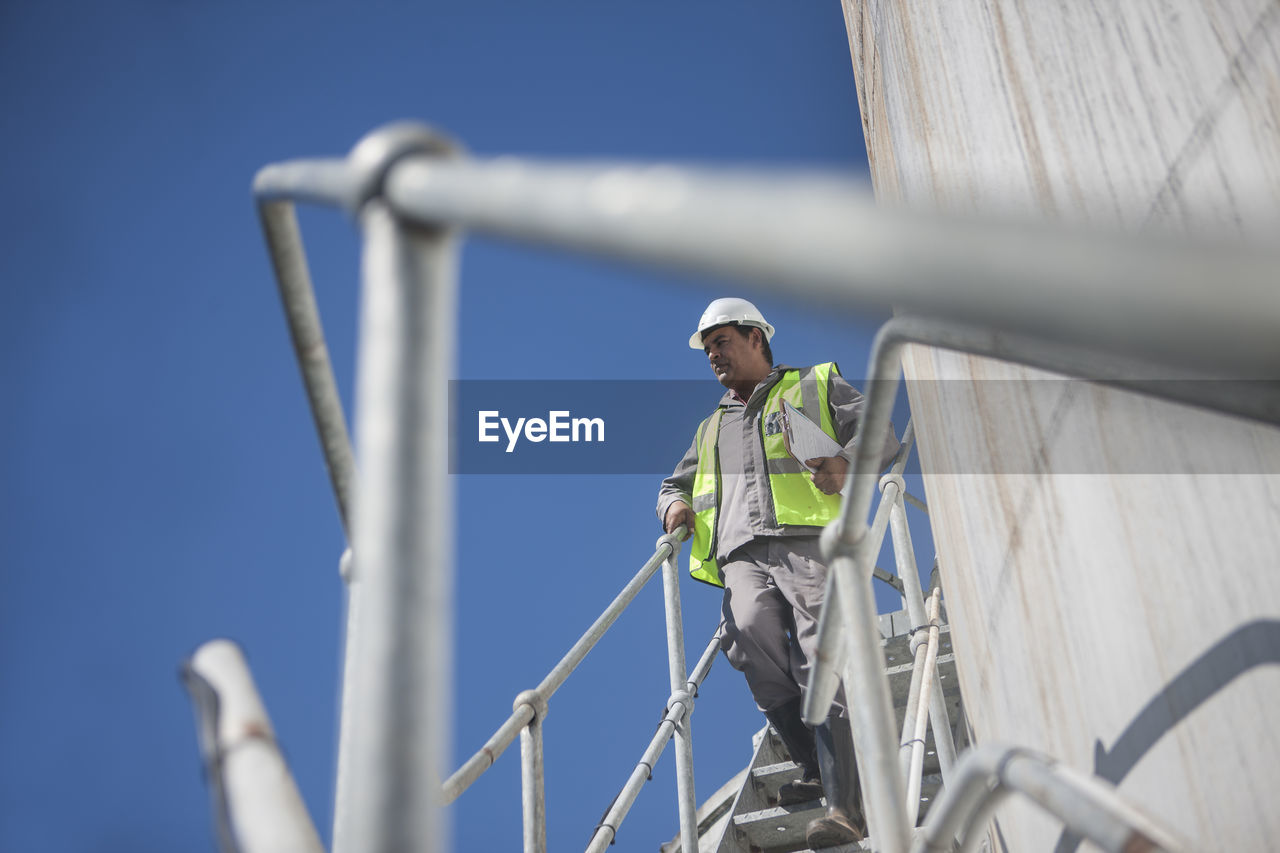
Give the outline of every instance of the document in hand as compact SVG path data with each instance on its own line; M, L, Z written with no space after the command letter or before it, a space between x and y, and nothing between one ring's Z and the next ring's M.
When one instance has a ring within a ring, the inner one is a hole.
M816 470L806 464L806 460L818 457L829 457L837 455L843 448L816 424L790 403L784 400L784 444L788 452L808 470Z

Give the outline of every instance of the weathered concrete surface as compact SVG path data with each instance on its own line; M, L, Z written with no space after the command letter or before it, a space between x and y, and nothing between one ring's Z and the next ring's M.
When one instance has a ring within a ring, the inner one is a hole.
M1280 549L1280 430L1082 383L1027 384L1049 375L974 357L914 346L904 360L966 708L978 738L1029 745L1117 783L1126 798L1206 849L1265 850L1280 837L1280 811L1270 805L1280 784ZM975 0L957 4L843 0L874 186L881 202L964 213L1024 214L1095 225L1257 238L1280 233L1280 3L1263 0L1128 0L1124 3ZM1012 852L1075 849L1056 823L1015 799L998 812L1000 842Z

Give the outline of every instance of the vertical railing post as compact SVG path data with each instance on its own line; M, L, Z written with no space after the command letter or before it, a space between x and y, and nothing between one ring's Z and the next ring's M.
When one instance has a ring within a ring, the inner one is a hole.
M926 730L929 719L928 711L929 699L935 679L939 635L938 615L940 590L935 589L930 598L928 632L926 636L915 635L912 643L921 643L926 650L923 666L919 702L916 711L911 743L911 762L908 774L907 803L910 826L915 826L919 810ZM939 738L935 730L935 744Z
M682 616L679 589L678 541L672 534L657 540L660 547L665 541L672 549L663 566L663 582L670 682L673 700L679 695L684 696L685 708L684 714L674 733L681 844L682 853L696 853L698 846L695 787L694 782L692 731L693 698L690 690L684 650Z
M904 590L903 597L907 603L908 617L914 630L927 625L928 617L904 503L905 486L899 474L890 474L883 478L881 484L884 499L892 501L890 520L895 560ZM955 747L939 677L936 669L925 669L922 677L930 681L930 689L921 693L927 700L931 726L934 733L935 747L944 781L948 778L955 760Z
M912 673L902 726L899 751L900 767L904 781L910 778L914 732L918 715L922 684L927 674L924 665L927 648L923 645L917 645L914 640L915 634L913 634L912 647Z
M343 665L340 684L337 759L335 778L332 853L355 853L360 845L352 843L348 836L350 809L349 788L350 784L353 710L357 661L355 654L360 629L359 610L360 583L355 579L354 556L349 546L341 557L339 571L346 588L344 630L342 639L343 653Z
M871 566L874 558L863 539L853 556L838 555L831 561L830 571L836 574L836 606L841 609L847 654L841 676L847 695L861 697L849 707L856 749L863 776L863 792L870 832L875 839L876 850L886 853L906 853L908 846L908 829L901 797L904 789L894 742L894 721L887 681L884 675L878 621L871 584Z
M546 853L546 822L542 726L542 714L537 714L521 732L521 759L523 838L524 853Z
M409 850L433 852L448 849L450 836L440 785L449 742L452 696L452 505L448 472L449 405L448 382L453 372L456 313L455 242L450 232L403 224L380 194L394 161L405 154L439 150L441 143L423 128L400 126L377 131L358 145L349 159L366 174L359 213L364 236L363 291L357 390L358 484L353 535L359 619L364 629L355 637L349 780L342 788L349 825L343 835L352 851L376 853Z

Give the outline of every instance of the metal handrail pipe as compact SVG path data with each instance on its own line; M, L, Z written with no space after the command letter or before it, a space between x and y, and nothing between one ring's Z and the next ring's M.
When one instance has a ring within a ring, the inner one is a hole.
M852 550L866 534L864 519L874 491L879 463L874 443L860 439L868 435L881 435L888 428L900 379L900 351L908 343L919 343L973 353L1049 369L1084 369L1084 361L1067 361L1067 355L1081 355L1078 348L1037 348L1036 342L1016 336L1002 336L954 323L900 315L885 323L877 332L869 358L866 402L857 429L858 451L847 473L840 516L824 533L824 543L830 551L836 547ZM805 700L804 719L812 724L818 722L836 692L832 670L840 659L832 644L838 626L829 626L825 632L820 621L819 647L810 676L811 687ZM902 443L912 431L913 424L909 424ZM937 731L950 726L935 725ZM905 459L905 454L899 453L899 461ZM940 694L933 704L940 704Z
M685 850L697 848L697 811L692 738L692 705L677 726L674 734L678 808L681 839ZM685 692L688 688L684 641L677 552L673 547L663 565L664 610L668 656L670 685L673 695L678 691Z
M1143 850L1180 853L1194 848L1119 798L1116 789L1097 777L1086 777L1048 757L1021 748L991 743L967 751L956 767L955 782L947 788L937 802L922 832L917 835L911 853L939 853L953 849L954 840L960 835L961 850L972 845L972 836L986 829L974 818L988 814L989 799L1009 791L1021 794L1060 820L1066 827L1109 853Z
M1175 402L1273 424L1280 423L1280 388L1273 382L1235 381L1221 371L1195 370L1187 367L1173 368L1136 357L1097 352L1086 346L1059 342L947 320L900 314L886 323L887 339L899 343L917 343L1002 360ZM1255 373L1254 378L1271 380L1277 377Z
M1002 775L1002 783L1013 791L1020 793L1063 820L1065 826L1109 851L1124 853L1134 850L1181 852L1199 848L1188 843L1121 798L1116 788L1098 777L1083 774L1070 767L1043 757L1023 755L1005 764Z
M974 853L983 848L983 842L990 837L990 825L996 811L1014 793L1003 787L998 787L989 792L972 812L967 822L967 826L962 839L956 842L953 853ZM994 849L994 840L987 848L987 850Z
M291 853L322 853L324 848L276 740L272 725L239 645L224 639L204 643L184 665L181 676L195 707L199 741L211 791L220 850L239 853L269 853L282 850Z
M352 496L356 475L354 453L320 318L301 234L293 204L289 201L265 200L259 203L258 210L297 362L299 366L344 532L350 541L352 513Z
M913 628L919 631L924 625L937 622L937 615L930 617L927 613L907 517L903 500L906 495L905 487L900 474L890 472L881 481L882 490L889 482L896 482L900 489L893 502L890 519L895 556L904 588L903 596ZM955 761L955 749L948 712L942 694L937 668L929 666L924 670L930 689L923 691L935 737L935 746L944 782L947 778Z
M264 194L259 196L258 212L292 342L344 534L351 541L353 518L353 493L357 475L354 452L325 339L304 246L293 203ZM354 658L352 654L358 635L358 585L354 581L354 561L348 546L340 562L340 573L347 590L346 621L343 639L344 653L334 816L334 849L340 851L348 849L345 828L348 811L347 794L350 759L350 694L346 688L354 679ZM258 176L267 188L275 181L269 168Z
M935 590L930 600L928 631L927 639L923 644L926 650L922 672L924 676L915 716L913 737L911 744L911 761L907 778L908 782L907 805L909 826L915 826L919 808L922 779L926 730L929 720L930 697L934 683L932 675L936 670L939 635L938 613L939 609L939 591ZM939 737L935 728L935 743Z
M925 514L929 516L929 510L927 505L924 501L908 492L904 492L903 498Z
M911 453L915 448L916 436L913 419L909 418L903 432L898 451L888 468L887 474L900 477L904 471Z
M843 636L848 648L846 662L841 674L847 695L858 699L847 703L853 733L855 752L860 763L869 829L879 853L905 853L909 841L905 805L902 800L903 784L897 760L897 740L894 730L894 718L887 678L884 671L882 647L870 575L864 568L871 558L865 549L859 549L861 559L851 556L841 547L837 547L836 556L831 561L831 572L838 575L834 604L841 609L844 625Z
M576 668L675 549L675 544L687 537L687 529L681 525L676 531L659 539L655 552L595 621L533 691L525 691L517 699L530 695L538 698L528 702L517 701L512 714L486 743L446 780L443 787L445 802L452 802L482 775L517 737L521 731L537 714L536 704L545 704Z
M852 463L847 469L840 515L823 533L828 549L834 549L837 543L848 548L856 545L866 529L866 517L876 488L879 482L880 457L873 441L868 441L864 437L882 435L889 429L898 383L899 365L895 358L877 357L879 349L874 342L868 368L867 387L863 411L855 430L856 452ZM901 449L889 473L900 475L905 465L906 455ZM904 431L903 446L914 442L914 423L910 422ZM877 344L889 322L877 332Z
M840 685L840 674L847 658L847 646L839 641L845 620L839 608L824 606L819 615L818 638L810 671L808 688L805 692L802 708L802 718L810 725L818 725L825 721ZM891 502L882 501L866 535L861 539L861 546L871 554L878 553L888 527ZM837 579L834 571L829 571L823 601L835 601Z
M897 570L904 587L903 600L913 629L922 628L927 622L926 607L903 500L905 485L900 474L887 474L879 480L882 495L891 484L898 486L890 510L890 528Z
M946 704L938 668L936 666L927 672L932 682L932 689L929 695L928 707L931 727L935 740L935 750L939 760L940 772L944 783L949 781L956 759L956 751L949 713Z
M957 763L952 779L930 809L925 824L914 836L910 853L950 853L957 839L963 849L964 841L983 827L975 827L974 817L985 812L984 806L999 788L993 781L994 771L1005 754L1014 751L1011 747L989 746L975 746L966 751Z
M687 689L674 691L668 700L666 713L655 734L624 786L597 827L587 848L588 853L601 853L612 844L621 825L643 786L651 778L652 769L666 745L683 721L691 715L694 700L702 681L710 671L719 651L721 637L719 629L709 642L698 663L686 682ZM692 847L688 846L682 828L682 850L697 851L696 834Z
M765 286L784 281L800 298L854 312L895 306L915 313L952 317L1118 353L1138 354L1174 364L1210 364L1246 371L1280 364L1280 302L1273 289L1280 256L1265 247L1196 245L1180 237L1088 231L1053 224L960 218L877 205L866 182L837 174L774 174L687 168L663 164L561 164L509 157L449 161L413 156L392 166L385 190L398 212L423 224L447 223L529 242L605 254Z
M548 700L559 688L636 596L644 585L663 564L669 555L676 552L679 542L688 536L687 529L682 525L675 531L660 538L655 552L633 578L534 690Z
M265 166L255 175L252 186L254 196L260 203L278 201L301 202L331 206L354 210L362 200L360 190L363 182L361 173L355 168L349 158L312 158L292 160Z
M350 843L347 832L350 821L350 806L349 787L351 782L353 718L352 714L355 703L355 685L358 663L355 653L358 638L362 630L360 600L361 585L353 576L353 553L348 546L340 562L339 572L346 584L345 617L342 637L343 661L339 689L337 757L335 771L332 849L334 853L352 850L358 846Z
M668 710L650 743L619 794L596 829L586 849L588 853L601 853L613 843L619 829L645 782L652 778L652 769L686 712L685 704L679 700L669 703Z
M722 635L719 629L709 642L701 657L690 674L687 683L687 689L696 696L698 688L709 672L721 647Z
M521 704L495 732L479 751L474 754L453 774L443 784L443 802L447 804L451 803L476 781L518 737L520 733L536 715L533 706L529 704Z
M925 657L927 653L926 645L913 645L912 658L912 669L907 701L904 712L899 749L899 761L903 780L908 779L910 775L913 750L912 745L921 692L921 687L925 672Z
M909 753L923 761L923 717L927 713L931 721L935 739L935 748L944 782L950 774L956 756L949 717L943 697L936 666L921 659L917 653L914 662L914 667L923 667L918 674L924 683L918 693L913 693L908 705L908 716L921 715L915 725L916 735L909 740L920 748ZM927 615L904 502L906 491L900 474L890 473L881 479L882 491L890 483L896 483L899 491L893 500L890 519L895 559L903 585L903 597L914 631L920 630L927 624L936 624L937 617ZM907 808L912 812L912 826L919 806L918 790L912 793L913 786L918 787L919 771L908 765L904 768L908 782ZM917 673L913 668L912 691L917 689ZM903 731L907 733L907 718L904 718ZM932 654L936 660L936 641ZM920 702L919 706L911 704L913 699Z
M811 667L809 687L805 692L802 716L811 725L821 724L825 719L839 687L839 672L844 668L845 646L838 641L842 623L838 608L824 608L820 614L815 659ZM889 509L891 503L882 502L865 536L868 540L865 546L873 553L878 553L889 521ZM890 466L890 473L902 473L915 443L914 423L908 420L898 452ZM829 571L823 600L834 600L835 575ZM850 494L848 480L841 494ZM823 535L831 535L827 529ZM871 568L873 574L879 570Z
M360 209L364 243L357 411L360 468L353 531L360 630L353 645L352 691L348 777L337 786L347 801L334 809L349 824L334 833L362 853L376 853L413 848L429 853L449 846L449 815L441 806L440 781L451 729L453 536L453 504L449 474L450 411L442 405L453 370L456 323L455 241L450 233L408 226L376 198Z
M521 732L521 781L523 847L524 853L546 853L546 821L542 718L541 714L534 717Z
M824 608L819 616L818 637L814 661L810 671L810 681L802 709L802 717L811 725L821 724L826 718L839 686L839 672L844 668L846 648L839 638L843 622L839 608ZM858 540L867 553L865 564L871 566L873 577L875 572L872 557L879 552L889 523L892 501L883 499L866 533ZM890 473L901 473L914 444L914 424L909 420L898 452L890 468ZM823 600L834 600L836 579L834 572L829 572ZM824 538L831 536L836 528L829 525L823 534Z
M844 664L837 670L849 694L858 696L858 702L848 702L857 756L863 766L864 794L871 831L882 853L905 853L908 842L908 821L902 794L904 786L897 758L898 744L887 677L884 672L871 572L891 507L896 504L901 481L895 479L887 485L875 520L881 524L875 536L864 520L875 480L879 459L869 441L861 440L842 492L845 496L838 519L824 530L822 543L830 564L829 590L833 592L838 623L828 622L825 638L821 616L818 640L846 647ZM820 723L829 709L836 687L830 668L832 654L818 650L801 716L812 726ZM871 389L858 429L858 437L881 435L888 427L893 397ZM914 440L914 425L909 422L891 472L900 474ZM870 432L865 425L875 417L880 428ZM827 604L824 616L834 609Z

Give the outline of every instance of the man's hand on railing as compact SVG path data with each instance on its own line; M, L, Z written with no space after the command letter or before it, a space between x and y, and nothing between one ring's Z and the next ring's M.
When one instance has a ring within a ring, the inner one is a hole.
M672 533L683 524L691 536L695 523L695 514L689 505L683 501L677 499L668 508L665 515L663 526L666 533Z

